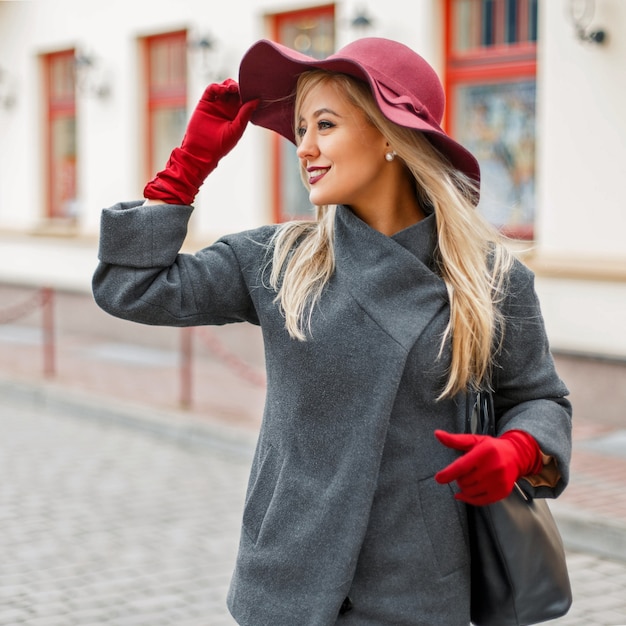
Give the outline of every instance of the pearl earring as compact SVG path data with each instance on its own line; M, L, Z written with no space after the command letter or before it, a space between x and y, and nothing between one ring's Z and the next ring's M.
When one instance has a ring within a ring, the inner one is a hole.
M391 162L394 160L397 153L394 151L390 151L386 153L385 156L386 161Z

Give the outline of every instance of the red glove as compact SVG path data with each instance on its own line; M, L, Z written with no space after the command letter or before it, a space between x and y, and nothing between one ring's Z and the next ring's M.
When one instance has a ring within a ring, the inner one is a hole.
M220 159L232 150L241 137L258 101L251 101L242 105L238 85L233 79L227 79L223 83L210 85L205 91L190 119L181 146L173 150L165 169L160 172L144 187L144 197L148 199L159 200L174 204L191 205L207 175L216 168Z
M467 452L435 475L435 480L439 483L449 483L456 480L461 491L454 497L471 505L480 506L493 503L506 497L511 493L517 480L521 477L540 473L543 464L542 453L535 439L527 433L517 430L509 431L497 438L483 435L465 434L453 434L436 429L435 434L440 442L450 448Z

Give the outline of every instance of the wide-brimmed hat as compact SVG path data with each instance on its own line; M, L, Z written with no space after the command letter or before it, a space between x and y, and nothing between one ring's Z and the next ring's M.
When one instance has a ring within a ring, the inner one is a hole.
M445 133L441 127L445 103L444 91L436 72L422 57L403 44L388 39L371 37L353 41L323 60L316 59L269 40L261 40L252 45L242 58L239 71L239 85L243 102L259 99L259 105L250 119L255 124L275 131L294 143L294 95L299 75L308 70L319 69L343 73L364 81L369 85L377 103L385 117L398 125L422 131L432 144L458 169L479 185L480 181L480 170L477 160L469 151Z

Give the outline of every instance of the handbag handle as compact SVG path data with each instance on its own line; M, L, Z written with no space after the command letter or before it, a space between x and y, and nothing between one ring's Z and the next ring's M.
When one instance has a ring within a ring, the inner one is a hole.
M495 423L495 413L494 402L492 393L483 390L479 390L472 399L472 394L468 394L469 398L466 404L466 433L494 436L496 432Z
M475 395L472 402L471 394L468 394L469 398L466 404L466 433L484 435L496 437L495 414L495 407L492 393L484 390L479 390ZM532 501L532 497L528 494L515 482L514 486L519 495L528 502Z

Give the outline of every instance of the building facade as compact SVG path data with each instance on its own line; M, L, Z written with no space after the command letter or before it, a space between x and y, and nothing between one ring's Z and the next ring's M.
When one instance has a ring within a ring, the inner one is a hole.
M515 240L515 248L535 271L549 334L555 350L626 360L626 248L623 237L626 227L622 182L626 169L626 4L621 0L516 0L370 0L320 4L266 0L241 0L232 4L198 0L147 0L92 2L77 0L0 1L0 234L42 241L51 236L97 240L100 209L122 199L140 198L144 184L165 162L170 150L180 142L188 116L207 83L237 76L239 59L258 38L271 38L321 58L361 35L401 40L425 57L440 74L447 92L445 128L477 154L484 175L480 210ZM236 150L225 158L200 191L190 229L190 245L202 246L221 234L306 214L309 208L299 180L293 147L266 131L251 125Z

